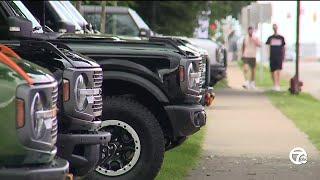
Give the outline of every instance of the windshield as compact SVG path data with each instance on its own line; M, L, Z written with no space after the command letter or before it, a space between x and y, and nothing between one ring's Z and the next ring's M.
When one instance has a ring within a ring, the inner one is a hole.
M69 13L72 14L75 19L80 26L82 27L88 24L88 23L82 16L76 8L72 5L70 1L60 1L60 2L64 7L65 5L65 9L68 10Z
M42 27L41 26L34 16L31 13L24 5L21 1L8 1L9 4L12 9L17 15L25 18L31 21L34 31L32 32L37 33L43 33Z
M118 35L131 36L138 36L139 34L139 29L133 19L129 14L128 14L106 13L106 21L105 28L106 34ZM94 12L96 13L89 13L85 14L86 19L91 23L97 27L97 29L100 29L100 25L101 17L100 13Z
M151 30L150 29L146 23L145 24L144 20L136 13L137 12L131 9L127 10L129 11L129 15L130 13L132 17L133 18L139 29L143 28L147 30Z
M59 17L64 21L68 22L75 26L76 31L81 31L82 29L76 21L72 18L74 16L58 1L49 1L50 4Z

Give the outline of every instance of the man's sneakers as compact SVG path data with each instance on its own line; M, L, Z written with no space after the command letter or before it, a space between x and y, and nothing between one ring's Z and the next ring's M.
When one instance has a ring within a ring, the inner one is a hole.
M250 81L245 81L245 82L242 87L246 89L255 90L256 89L255 82L254 81L248 82Z
M249 89L250 87L250 82L249 81L245 81L245 83L241 86L245 89Z
M271 89L274 91L280 92L281 90L280 86L275 86Z
M256 90L255 82L253 81L251 81L250 86L251 91L252 90Z

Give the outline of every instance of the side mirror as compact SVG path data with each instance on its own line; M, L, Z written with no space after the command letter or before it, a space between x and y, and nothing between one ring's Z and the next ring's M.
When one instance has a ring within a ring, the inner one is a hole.
M148 29L142 28L140 29L139 30L139 37L150 37L151 35L151 31Z
M33 31L32 22L28 20L21 17L14 16L10 16L7 20L7 24L5 23L1 25L0 26L0 37L5 38L22 38L31 37Z
M75 33L75 26L72 24L68 22L63 21L59 21L57 24L57 32L62 33L67 33L65 32L71 33Z

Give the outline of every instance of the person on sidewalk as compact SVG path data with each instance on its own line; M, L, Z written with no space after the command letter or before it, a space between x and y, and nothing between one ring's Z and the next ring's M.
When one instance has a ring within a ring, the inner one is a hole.
M255 89L255 84L256 64L256 57L257 47L260 47L261 45L260 41L255 37L253 35L253 27L249 26L248 29L248 34L245 38L243 42L242 49L242 59L244 64L243 67L245 82L243 86L246 89ZM250 75L249 73L250 70Z
M273 24L273 28L274 34L269 37L266 42L266 44L270 46L269 50L270 54L269 58L270 60L270 69L273 82L274 85L273 90L278 91L280 91L280 73L282 69L282 65L285 55L285 41L284 37L278 34L278 28L277 24Z

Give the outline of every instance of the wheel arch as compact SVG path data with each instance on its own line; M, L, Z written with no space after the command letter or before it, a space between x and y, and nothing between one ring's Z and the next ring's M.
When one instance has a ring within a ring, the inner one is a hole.
M167 96L158 87L148 80L137 75L130 73L124 72L106 71L104 72L103 89L103 96L126 95L133 95L136 100L143 105L153 113L158 121L162 129L165 136L168 137L172 137L172 126L169 120L169 118L164 108L164 105L168 104L169 100Z

